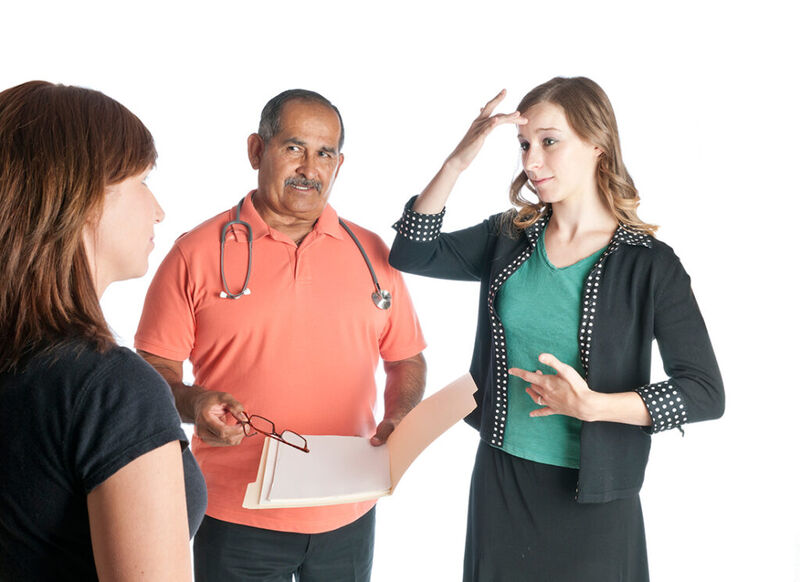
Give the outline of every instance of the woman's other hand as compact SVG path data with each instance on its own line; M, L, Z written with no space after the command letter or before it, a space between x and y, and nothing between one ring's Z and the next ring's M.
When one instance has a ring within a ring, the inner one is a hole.
M510 368L509 373L531 383L526 391L533 400L542 407L530 412L530 417L540 417L555 414L563 414L586 422L601 421L615 422L640 426L648 426L652 424L652 420L641 397L634 391L603 393L591 390L582 376L572 367L559 361L553 354L544 353L539 356L539 362L556 370L556 375L544 374L540 371L532 372L516 368Z
M581 375L572 367L561 362L552 354L544 353L539 356L539 362L556 370L556 375L544 374L539 370L532 372L516 368L510 368L509 373L531 383L526 391L533 401L543 407L532 411L529 416L534 417L548 416L554 414L562 414L586 421L597 420L592 418L593 400L596 393L590 389Z

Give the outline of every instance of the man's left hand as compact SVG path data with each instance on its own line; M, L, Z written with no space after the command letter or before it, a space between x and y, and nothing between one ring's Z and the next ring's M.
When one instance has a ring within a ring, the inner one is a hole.
M393 419L385 419L377 426L375 434L370 438L370 444L374 446L380 446L386 443L389 436L400 422Z
M420 353L403 360L393 361L384 361L384 367L386 374L386 387L384 393L384 419L377 427L375 433L369 442L374 446L383 445L405 415L419 403L424 392L426 365L423 355Z

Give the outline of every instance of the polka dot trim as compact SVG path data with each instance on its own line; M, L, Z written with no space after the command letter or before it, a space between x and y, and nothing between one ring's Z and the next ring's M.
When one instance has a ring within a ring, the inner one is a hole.
M493 412L490 440L491 445L502 447L508 410L508 363L504 328L495 309L495 299L500 288L513 273L532 255L540 234L549 219L549 214L525 230L530 244L509 264L499 273L490 286L487 297L493 343L495 371L495 398L493 402Z
M643 386L635 390L642 398L653 421L652 432L655 433L674 428L679 428L687 422L685 400L682 394L675 386L672 380L667 380L662 382Z
M546 211L539 220L524 230L530 245L497 275L488 292L488 302L494 355L495 385L490 431L488 436L491 444L500 447L503 443L508 407L508 369L504 328L495 310L494 304L499 289L512 274L532 255L541 234L550 218L551 212ZM593 268L585 283L582 300L583 309L579 334L579 345L582 365L588 377L589 358L599 291L599 285L606 259L618 249L621 244L652 247L652 239L647 235L619 225L608 247Z
M427 242L433 241L439 236L441 229L445 210L437 214L425 214L417 213L409 207L405 209L402 218L396 222L393 227L400 235L412 241Z
M597 261L590 272L584 284L582 300L582 308L578 339L579 343L581 363L587 378L589 374L589 357L593 335L600 283L607 258L617 250L622 243L637 246L652 247L652 240L648 235L634 231L620 225L613 236L606 250Z

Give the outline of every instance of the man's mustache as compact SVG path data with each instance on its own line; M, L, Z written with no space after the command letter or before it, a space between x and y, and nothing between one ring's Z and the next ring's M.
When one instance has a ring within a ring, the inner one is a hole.
M313 187L315 189L320 193L322 185L320 181L316 180L310 180L303 178L297 178L293 177L285 180L285 186Z

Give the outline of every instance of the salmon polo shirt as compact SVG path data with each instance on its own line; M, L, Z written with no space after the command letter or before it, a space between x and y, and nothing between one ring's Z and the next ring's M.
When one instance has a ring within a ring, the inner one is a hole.
M135 341L135 348L172 360L191 360L196 383L206 389L231 393L249 414L259 414L274 422L277 433L288 429L303 434L373 436L376 425L373 412L376 399L375 371L379 360L399 361L420 353L426 345L401 274L388 265L388 249L378 235L348 222L370 258L382 289L392 292L391 309L378 310L371 298L374 287L370 272L356 244L338 222L337 213L328 205L300 245L265 223L252 204L252 191L245 200L240 215L253 229L252 272L248 286L251 293L236 299L221 298L220 241L223 224L235 218L236 206L179 237L157 271L149 289ZM373 506L376 501L319 507L248 510L241 507L247 484L255 480L264 439L261 435L245 438L239 446L211 447L194 435L192 448L208 484L208 515L224 521L280 531L315 533L333 530L356 520ZM248 248L245 228L238 227L227 235L224 258L226 280L233 293L240 291L246 277Z

